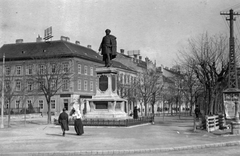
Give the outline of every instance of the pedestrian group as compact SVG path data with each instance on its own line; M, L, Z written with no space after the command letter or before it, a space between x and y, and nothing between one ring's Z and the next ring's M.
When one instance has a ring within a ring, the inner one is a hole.
M65 131L68 131L69 129L69 116L70 115L74 121L74 128L76 132L77 135L81 135L85 133L84 132L82 120L82 115L80 111L81 110L75 109L73 106L72 110L71 110L69 115L67 113L66 114L66 110L67 109L63 108L63 112L59 115L58 122L61 126L61 127L63 134L61 135L65 136Z

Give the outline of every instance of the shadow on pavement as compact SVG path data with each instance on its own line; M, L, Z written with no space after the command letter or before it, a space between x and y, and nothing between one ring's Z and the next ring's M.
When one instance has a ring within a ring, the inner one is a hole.
M46 133L46 135L53 136L61 136L62 138L62 134L54 134Z

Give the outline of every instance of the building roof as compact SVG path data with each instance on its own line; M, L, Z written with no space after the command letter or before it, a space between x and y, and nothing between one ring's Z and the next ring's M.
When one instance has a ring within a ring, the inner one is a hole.
M143 68L147 68L147 63L146 62L139 59L134 58L128 55L120 53L117 53L117 55L119 55L128 59L131 59L132 62L132 59L135 59L135 62L134 63L139 67Z
M20 60L30 60L35 58L54 57L76 57L88 60L95 62L105 64L102 60L102 56L101 56L95 51L89 48L80 45L65 41L61 40L56 40L58 41L38 42L21 43L15 44L4 44L0 49L0 58L2 58L4 52L5 56L5 60L7 61ZM119 62L113 61L113 67L121 68L127 70L132 70Z
M56 41L44 42L42 42L18 43L20 44L6 44L1 47L0 52L1 57L3 52L5 55L6 60L25 59L46 56L44 57L51 56L67 56L65 55L79 56L85 58L94 58L96 60L101 60L101 56L95 54L93 53L97 53L91 49L75 44L68 42L60 40ZM96 58L93 57L99 56Z
M170 69L166 68L162 68L165 70L175 75L181 75L180 72L180 71Z
M163 75L163 82L167 83L171 83L173 84L176 83L172 80L170 79L172 78L169 78Z

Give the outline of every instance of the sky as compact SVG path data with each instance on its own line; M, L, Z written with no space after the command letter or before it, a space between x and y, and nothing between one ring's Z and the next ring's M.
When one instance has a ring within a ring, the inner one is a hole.
M157 66L161 65L171 67L176 64L177 58L180 49L187 45L188 38L194 38L205 32L212 34L229 34L229 27L224 15L220 15L221 10L228 12L231 8L240 13L240 4L239 0L0 0L0 47L5 44L15 43L16 39L22 39L26 42L35 42L38 35L44 38L44 30L52 26L53 40L60 40L60 36L66 36L70 38L70 42L75 43L76 39L83 46L91 45L93 50L98 51L99 46L106 29L110 29L112 35L117 36L117 50L124 49L125 53L132 50L139 50L143 59L147 57L154 62L156 61ZM235 16L238 22L240 17Z

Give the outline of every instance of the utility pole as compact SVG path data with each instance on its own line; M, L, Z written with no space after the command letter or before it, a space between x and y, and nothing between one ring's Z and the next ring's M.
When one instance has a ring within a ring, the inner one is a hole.
M234 15L240 15L239 13L235 12L231 9L230 10L228 13L220 13L220 15L227 15L230 17L225 20L228 20L230 24L230 30L229 49L229 65L228 84L228 88L224 91L222 92L227 96L231 98L229 100L234 102L235 106L235 111L234 116L235 120L236 121L231 123L232 129L232 134L239 134L240 132L240 127L238 109L239 95L240 91L238 88L238 81L236 65L235 50L234 32L233 23L236 19L235 20ZM225 99L224 102L226 99L225 97ZM224 104L225 106L225 101Z
M3 112L4 106L3 108L4 104L4 90L5 86L4 88L4 83L5 79L4 81L4 76L5 72L4 74L5 62L5 54L3 54L3 58L2 71L2 95L1 110L1 128L4 128L4 118L3 120L4 114L3 116L4 110Z
M228 87L231 88L238 88L237 69L236 71L235 51L235 48L234 33L233 23L236 19L235 20L234 15L240 15L239 13L235 12L232 9L228 12L230 13L220 13L220 15L229 15L229 18L225 20L228 20L230 24L230 32L229 47L230 45L229 50L229 70Z

